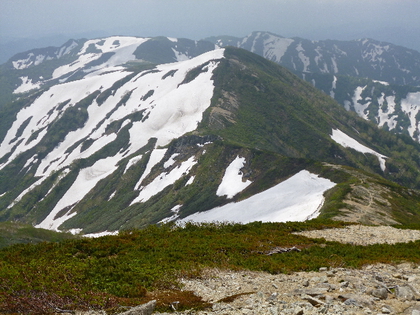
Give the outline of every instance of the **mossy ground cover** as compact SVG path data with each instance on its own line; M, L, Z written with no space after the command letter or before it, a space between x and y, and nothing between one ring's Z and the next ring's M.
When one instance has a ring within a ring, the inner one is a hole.
M316 270L321 266L360 267L365 264L378 262L391 263L405 261L420 262L420 241L405 244L361 246L345 245L320 239L311 239L290 233L303 230L342 227L346 223L330 221L313 220L303 223L251 223L246 225L236 224L208 224L200 225L188 224L182 228L171 225L151 226L145 229L121 232L119 236L109 236L96 239L86 239L68 240L56 243L45 242L37 245L14 245L0 251L0 312L47 313L62 309L105 309L111 312L122 306L141 304L151 299L158 299L158 310L170 310L170 302L180 301L180 307L188 308L208 306L190 292L181 292L178 277L198 277L204 268L239 269L257 270L275 273ZM297 246L302 251L268 256L263 253L277 246Z

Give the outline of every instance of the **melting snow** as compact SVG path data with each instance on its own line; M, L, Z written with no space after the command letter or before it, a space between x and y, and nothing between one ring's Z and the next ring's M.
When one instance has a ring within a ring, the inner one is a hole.
M310 64L310 60L306 55L305 57L304 50L301 43L299 43L299 44L296 48L297 52L298 50L298 55L303 64L303 72L308 72L308 67Z
M365 111L371 103L372 102L366 102L365 104L361 104L357 102L360 100L362 100L361 94L366 87L367 86L361 87L360 86L356 88L354 95L352 99L353 101L353 105L356 113L361 117L367 120L368 118L368 113L365 112Z
M294 41L293 39L283 38L282 38L275 36L270 35L267 39L264 40L264 57L270 60L277 62L279 62L286 52L288 48Z
M26 76L24 77L20 77L21 81L22 79L22 84L12 92L15 94L22 93L24 93L34 89L38 89L40 88L42 84L41 82L33 83L32 84L32 79L30 79Z
M290 178L271 188L242 201L235 203L231 203L203 212L193 214L179 221L182 223L190 221L197 222L210 222L217 221L221 222L226 221L230 222L247 223L254 221L271 222L302 221L318 216L324 201L323 193L336 185L329 180L322 178L305 170L303 170Z
M104 236L114 235L118 235L119 231L105 231L103 232L87 234L83 235L83 237L94 238L96 238Z
M359 152L364 153L372 154L376 156L378 158L382 171L385 171L386 167L385 163L386 161L385 160L387 157L361 144L341 131L337 129L333 129L332 132L331 138L336 142L342 146L351 148Z
M379 108L378 111L378 118L379 122L378 126L383 127L386 123L390 131L391 130L395 128L397 124L397 120L398 116L397 115L393 115L391 114L395 112L395 107L396 105L395 100L395 96L387 96L386 98L384 93L382 93L382 94L378 99ZM384 103L385 99L387 103L387 108L388 109L384 110Z
M75 204L77 204L100 180L105 178L118 168L115 165L118 160L116 157L112 157L100 160L99 160L90 167L81 170L78 175L75 181L45 219L35 227L55 230L58 231L58 227L64 222L73 217L77 213L70 213ZM66 207L70 208L63 216L56 218L57 214Z
M245 158L237 156L226 169L223 179L217 190L216 195L221 196L226 195L228 199L230 199L250 185L252 182L248 180L243 182L242 178L243 173L239 170L245 165Z
M142 188L139 195L133 200L131 204L139 202L145 202L158 193L170 185L174 184L177 180L186 175L190 170L197 162L194 156L189 159L181 164L180 166L175 168L170 172L166 174L164 173L158 176L150 183L146 186Z
M54 70L52 77L55 79L84 67L90 62L98 59L105 53L114 52L115 54L107 61L99 66L90 69L90 71L97 69L116 66L135 59L134 52L139 45L149 40L149 38L125 37L120 36L116 37L111 37L104 39L87 40L79 53L79 56L77 60L70 64L62 66ZM98 52L90 53L86 53L88 48L94 46ZM114 41L119 41L120 45L114 45ZM102 45L98 44L104 41Z
M180 154L178 153L174 153L164 164L164 168L167 168L171 166L175 163L175 159L174 158Z
M153 167L162 160L167 150L168 149L154 149L151 154L147 165L146 168L137 184L136 183L135 190L138 190L142 182L146 176L148 176Z
M171 212L175 213L173 215L163 219L157 223L163 223L163 224L171 222L176 220L179 216L179 211L182 206L183 205L176 205L171 210Z
M402 111L406 113L410 121L410 126L408 127L408 131L411 137L414 137L414 132L418 129L416 116L420 109L420 92L415 92L417 93L408 93L406 98L401 100L401 107Z
M124 124L129 127L129 143L126 150L106 159L98 161L91 167L81 170L76 180L71 187L56 205L51 213L38 226L56 230L61 224L76 214L70 210L103 178L115 171L117 162L144 147L152 137L157 140L156 146L164 146L174 139L195 129L203 114L210 104L214 86L212 79L213 71L218 66L218 59L223 58L224 49L218 49L201 55L190 60L176 63L159 65L156 69L161 72L141 72L118 89L99 106L95 100L87 109L89 117L82 127L67 134L66 138L51 151L41 162L36 172L36 176L48 176L52 171L62 169L77 159L87 158L109 143L116 139L116 133L106 133L107 126L112 122L124 120ZM105 73L97 71L82 79L54 86L47 90L30 105L21 110L17 115L15 121L0 145L0 158L10 152L15 144L19 144L1 168L8 164L19 154L37 145L47 131L46 127L62 115L64 111L95 91L108 89L117 81L131 74L118 67L110 67L112 71ZM147 199L179 178L193 165L193 161L186 161L180 166L141 189L140 198ZM127 56L136 44L129 39L117 37L120 43L117 48L111 38L100 46L96 40L86 42L86 49L91 42L104 52L116 49L127 49L122 56ZM163 159L166 149L154 149L144 173L135 188L140 187L142 181L150 172L152 167ZM193 81L180 85L189 71L206 63L205 71L199 74ZM94 140L91 146L82 152L82 143L76 148L69 150L80 139ZM141 111L144 113L144 119L137 121L127 120L128 115ZM20 126L32 115L31 120L16 141L10 141L15 138ZM131 92L130 98L115 111L115 107L127 92ZM167 73L172 70L177 70L174 74L162 81L162 73ZM150 89L155 91L146 101L141 99ZM27 141L32 134L39 131L37 138L28 143ZM68 212L62 216L55 218L64 208ZM61 75L70 69L59 68ZM57 107L67 101L66 105L61 110ZM78 67L86 61L80 59ZM85 55L80 58L91 58Z

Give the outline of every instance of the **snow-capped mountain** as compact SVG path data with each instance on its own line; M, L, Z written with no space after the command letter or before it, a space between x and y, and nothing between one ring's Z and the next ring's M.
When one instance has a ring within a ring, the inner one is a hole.
M229 45L243 48L260 55L285 67L327 94L334 98L348 110L356 112L360 117L372 121L380 127L393 132L407 135L419 142L420 94L420 53L416 51L388 43L380 42L370 39L363 39L351 41L338 41L332 40L314 41L298 38L287 38L267 32L254 32L243 38L237 38L225 36L215 37L206 39L222 47Z
M12 58L6 67L20 80L13 88L17 99L0 107L0 219L28 222L38 227L86 233L112 231L155 223L182 220L230 220L242 222L302 220L330 213L337 207L336 201L343 188L361 184L351 180L358 169L415 188L420 187L419 176L418 145L412 141L402 141L397 136L378 130L284 68L242 49L217 47L212 44L169 38L111 37L87 41L71 41L62 47L37 53L33 51ZM392 192L393 186L387 182L382 206L400 212L394 198L406 198L402 191ZM394 222L399 219L390 214L382 217L383 222ZM410 198L420 198L413 192Z
M323 40L315 41L299 38L287 38L267 32L254 32L243 38L237 38L225 36L206 38L221 47L228 46L234 46L248 50L277 63L295 72L303 72L342 75L378 80L400 85L420 86L420 52L403 47L370 39L362 39L351 41Z
M2 93L5 97L0 100L0 106L14 99L13 94L25 93L31 90L82 78L87 74L99 70L106 71L109 67L121 66L130 61L133 63L127 66L136 67L147 67L156 64L175 62L189 59L216 48L214 44L204 41L195 41L187 39L179 39L164 37L147 38L115 36L103 39L89 40L70 40L60 47L51 47L33 50L17 54L0 68L0 77Z
M368 78L362 79L346 76L342 76L315 74L301 74L301 77L309 82L316 87L335 99L348 110L356 112L359 116L376 124L380 127L393 133L397 133L406 135L419 142L420 124L420 87L406 86L402 86L382 81L373 80Z

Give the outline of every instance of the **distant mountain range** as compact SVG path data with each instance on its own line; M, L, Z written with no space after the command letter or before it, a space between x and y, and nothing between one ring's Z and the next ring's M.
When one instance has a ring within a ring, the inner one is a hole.
M0 68L0 88L3 96L0 105L0 220L25 222L35 226L55 230L69 230L75 233L101 233L173 221L231 220L241 222L303 220L321 215L369 223L407 223L420 221L420 168L418 134L412 126L417 120L402 120L415 114L416 88L397 84L417 81L417 62L409 67L408 55L417 61L415 52L388 44L388 48L377 48L372 41L358 41L341 44L327 41L318 43L297 39L283 39L268 33L254 33L245 39L224 38L200 41L162 37L146 38L116 36L93 40L71 40L61 47L37 49L16 55ZM392 84L382 81L393 72L387 64L382 72L375 68L392 51L403 59L394 58L395 74ZM239 42L252 51L222 45ZM289 63L294 73L269 60ZM398 134L379 129L368 120L373 120L384 129L395 130ZM369 73L378 77L360 78ZM263 52L264 58L253 52ZM339 105L332 96L346 106ZM354 61L354 66L344 66Z
M409 136L419 142L420 106L420 52L399 46L370 39L363 39L351 41L338 41L334 40L314 41L298 38L286 38L267 32L254 32L243 38L237 38L226 36L214 37L206 39L220 46L230 45L248 50L286 67L300 77L334 98L348 110L354 111L360 116L373 122L381 127L396 133L401 133Z

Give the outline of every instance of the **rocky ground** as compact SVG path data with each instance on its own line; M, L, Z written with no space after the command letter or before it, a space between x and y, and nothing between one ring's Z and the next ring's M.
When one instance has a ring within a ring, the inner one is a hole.
M195 314L200 315L209 314L250 314L272 315L283 314L304 315L319 314L397 314L420 315L420 265L406 263L394 266L382 264L365 266L362 270L339 268L322 268L317 272L300 272L287 275L283 274L275 275L259 272L242 271L238 272L215 270L209 270L202 279L184 279L185 290L190 290L213 304L212 310L196 312L186 311L178 314ZM420 239L420 231L396 229L388 226L368 227L356 225L342 229L302 232L307 236L349 243L365 245L376 243L391 243L406 242Z
M405 263L393 266L385 264L369 265L361 269L331 268L322 268L317 272L300 272L287 275L283 274L275 275L259 272L243 271L239 272L220 270L207 270L201 279L181 279L185 290L192 291L196 294L212 304L212 308L204 311L193 311L175 312L176 314L217 315L278 315L282 314L299 315L322 314L395 314L420 315L420 265ZM420 231L412 230L401 230L386 226L368 227L356 225L340 229L301 232L305 236L363 245L378 243L393 243L414 241L420 238ZM150 314L154 311L149 306L147 311L142 308L123 315L143 315ZM167 313L161 313L153 312L157 315L167 315ZM176 301L172 304L176 310Z

